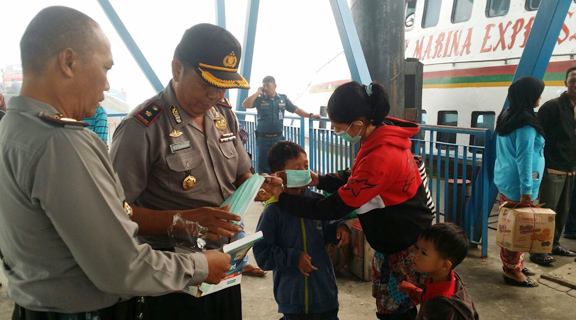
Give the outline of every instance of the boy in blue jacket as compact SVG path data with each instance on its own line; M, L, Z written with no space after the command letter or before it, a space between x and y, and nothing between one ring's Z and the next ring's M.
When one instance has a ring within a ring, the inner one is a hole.
M277 199L271 198L258 221L257 231L263 231L263 239L254 245L253 252L258 265L265 270L273 270L274 290L275 299L278 304L278 312L285 314L281 320L302 319L337 320L338 306L337 289L333 266L324 245L337 242L339 246L348 245L351 231L344 220L322 221L299 218L281 210L276 203ZM305 186L311 181L307 155L303 148L297 144L287 141L279 141L269 150L268 161L272 172L286 171L287 183L283 192L304 196L318 198L323 196L310 190Z

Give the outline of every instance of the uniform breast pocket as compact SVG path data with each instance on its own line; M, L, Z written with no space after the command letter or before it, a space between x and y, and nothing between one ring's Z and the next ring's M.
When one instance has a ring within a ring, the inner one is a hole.
M233 159L238 157L238 154L234 144L233 141L225 141L227 142L220 143L219 146L222 153L226 159Z
M182 184L185 178L186 178L190 175L196 180L195 184L193 188L197 190L201 189L197 184L201 183L204 179L204 174L201 166L203 161L201 155L191 150L188 150L184 152L177 152L166 157L166 162L169 179L170 189L175 191L178 190L183 190Z

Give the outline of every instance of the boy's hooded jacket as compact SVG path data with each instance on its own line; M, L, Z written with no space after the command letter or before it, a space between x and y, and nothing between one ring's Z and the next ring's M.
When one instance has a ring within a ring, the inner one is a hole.
M263 239L254 245L253 252L258 265L265 270L273 270L274 284L274 295L279 307L279 312L292 314L315 313L327 312L338 308L337 290L336 281L332 264L325 247L327 243L337 243L336 230L339 225L347 225L344 220L322 221L299 218L290 214L275 203L271 203L264 209L257 226L257 231L263 231ZM309 273L309 277L303 276L298 267L300 255L305 251L312 257L311 264L319 269ZM304 188L302 197L322 198L323 196L313 192Z

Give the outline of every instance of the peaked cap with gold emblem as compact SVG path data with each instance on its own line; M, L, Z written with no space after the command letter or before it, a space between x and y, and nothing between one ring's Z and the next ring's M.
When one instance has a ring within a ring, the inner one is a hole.
M190 64L202 78L206 82L215 87L224 89L237 88L249 89L250 85L238 72L238 68L241 56L241 46L237 39L227 30L212 24L198 24L186 30L182 38L175 51L174 57L185 63Z

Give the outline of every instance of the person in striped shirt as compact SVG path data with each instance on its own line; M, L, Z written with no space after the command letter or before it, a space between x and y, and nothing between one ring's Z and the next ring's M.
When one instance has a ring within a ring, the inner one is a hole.
M102 106L99 106L96 111L95 115L93 117L84 119L81 121L88 123L88 128L97 134L104 143L108 146L108 127L107 114L105 110Z

